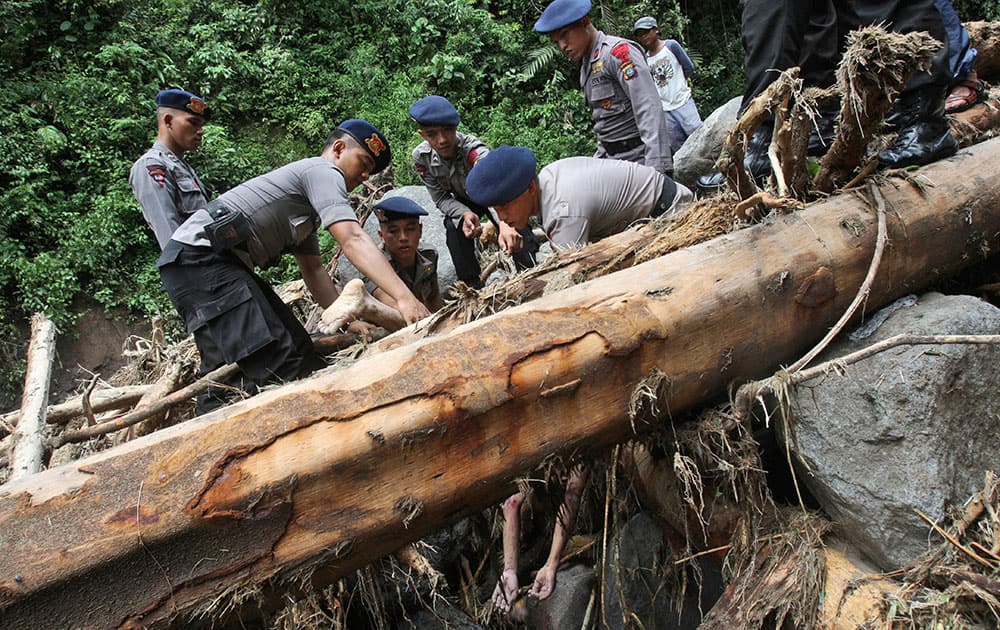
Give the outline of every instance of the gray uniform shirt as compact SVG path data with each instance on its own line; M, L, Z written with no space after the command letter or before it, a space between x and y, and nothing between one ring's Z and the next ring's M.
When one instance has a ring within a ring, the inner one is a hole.
M553 245L560 248L582 245L623 231L634 221L647 217L658 203L665 177L652 168L632 162L584 157L572 157L556 161L543 168L538 176L542 227Z
M580 64L580 83L587 104L591 109L598 148L595 157L613 157L651 166L662 174L673 170L668 131L663 117L660 97L640 46L634 42L597 31L591 55ZM603 143L629 140L641 137L642 144L625 152L610 154Z
M144 218L152 229L162 251L176 229L197 210L205 207L209 199L206 188L193 169L160 142L156 143L133 164L129 176L129 181L136 199L141 207Z
M357 217L349 202L344 176L331 162L322 157L312 157L297 161L247 181L221 195L217 201L231 211L238 211L248 217L253 235L247 243L250 263L263 267L273 263L286 251L301 254L320 254L316 231L319 227L326 228L337 222L347 220L357 221ZM173 239L186 244L198 246L210 246L203 227L213 220L206 210L199 210L174 233Z
M458 132L456 138L457 145L455 157L451 159L443 159L425 140L414 149L412 155L415 167L435 204L443 214L457 222L466 211L478 212L471 208L472 204L467 194L465 184L467 175L476 162L489 152L488 146L473 135Z

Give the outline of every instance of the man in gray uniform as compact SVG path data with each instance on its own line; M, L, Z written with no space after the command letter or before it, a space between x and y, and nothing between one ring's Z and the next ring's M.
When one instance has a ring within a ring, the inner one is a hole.
M350 261L395 301L395 307L409 324L430 314L426 308L414 297L358 222L347 193L390 163L390 148L383 134L366 121L354 119L343 122L331 135L320 156L300 160L242 183L195 213L175 231L157 263L164 286L193 336L201 353L203 374L225 363L236 363L255 385L301 377L322 366L302 325L266 282L253 273L254 267L274 264L285 251L294 254L304 282L318 304L326 309L339 295L320 257L317 228L328 229Z
M135 162L130 172L129 181L145 219L152 229L162 251L175 229L197 210L204 207L209 201L208 191L193 169L183 159L185 154L198 148L202 142L203 126L211 118L211 110L201 97L180 89L161 90L157 95L157 137L152 147Z
M459 279L474 289L483 286L480 277L481 269L476 255L475 240L482 232L481 217L485 214L497 224L499 245L508 255L512 255L517 269L532 268L538 247L529 227L518 231L489 215L488 209L478 206L468 198L465 183L468 173L478 161L489 152L489 147L476 136L456 131L461 119L453 105L442 96L432 95L417 100L409 109L410 116L418 124L418 133L425 140L415 148L412 154L414 165L435 204L444 215L447 245Z
M671 174L673 170L669 134L662 112L660 97L646 62L642 48L634 42L598 31L587 17L591 7L591 0L553 0L533 26L536 31L547 34L571 60L581 61L580 84L591 111L598 147L594 157L620 159L650 166L662 174Z
M555 249L580 246L623 231L634 221L678 212L694 199L691 190L646 166L629 162L582 157L565 158L549 164L536 176L536 158L528 148L503 145L480 161L467 180L467 189L474 202L494 207L501 218L514 227L525 226L531 216L539 216L544 230Z

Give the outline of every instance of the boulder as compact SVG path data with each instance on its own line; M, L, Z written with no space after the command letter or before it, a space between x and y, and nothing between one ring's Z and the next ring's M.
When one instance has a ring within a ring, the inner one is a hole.
M703 123L685 142L674 156L674 179L694 190L699 177L716 171L715 162L721 152L724 141L735 125L740 103L742 97L735 97L711 114Z
M538 601L528 597L529 607L528 626L538 630L559 630L563 628L582 628L583 624L595 585L594 568L586 565L574 565L558 571L555 588L550 596L544 600Z
M641 511L621 528L608 552L609 558L604 577L603 599L604 603L604 617L612 630L639 627L671 630L698 627L704 614L709 610L723 592L721 570L711 559L701 557L692 562L697 568L688 571L682 609L678 611L663 580L665 557L669 569L673 568L666 551L661 532L652 516Z
M455 268L446 244L446 235L441 212L437 209L425 186L404 186L387 192L385 198L400 196L413 200L428 211L428 216L422 217L421 221L423 228L421 248L434 248L438 253L438 278L442 294L446 295L447 290L456 280ZM358 270L343 256L339 263L338 271L340 283L345 283L354 278L362 277ZM381 243L377 233L378 223L376 218L372 215L364 226L365 230L380 247Z
M993 345L902 345L846 367L845 375L830 374L801 384L792 396L793 443L800 477L845 536L884 571L902 566L941 541L914 512L915 507L937 521L982 486L985 471L997 468L997 454L1000 450L1000 394L997 389L1000 347ZM932 292L895 311L868 338L835 343L817 362L843 355L898 334L1000 334L1000 309L971 296L946 296Z
M440 597L435 597L430 600L431 608L425 607L397 622L394 627L398 630L482 630L482 626L464 612Z

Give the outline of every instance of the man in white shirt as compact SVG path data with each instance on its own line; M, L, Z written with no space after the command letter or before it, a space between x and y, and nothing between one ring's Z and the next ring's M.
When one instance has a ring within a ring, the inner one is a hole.
M646 51L648 65L661 99L663 112L669 135L671 152L676 153L687 139L702 123L687 80L695 74L695 66L685 51L675 39L660 40L657 21L652 16L645 16L636 21L634 28L634 36Z

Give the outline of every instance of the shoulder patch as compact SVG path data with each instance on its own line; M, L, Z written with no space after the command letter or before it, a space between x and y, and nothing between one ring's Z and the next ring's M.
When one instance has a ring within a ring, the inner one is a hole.
M426 166L418 162L417 161L414 165L414 166L417 171L421 176L425 176L427 172L427 170Z
M630 62L624 63L621 67L621 72L624 80L628 81L632 79L637 75L637 71L634 65Z
M611 50L611 55L620 60L622 64L631 63L629 47L627 43L622 42L614 46Z
M474 148L468 152L467 157L467 161L470 167L475 165L479 161L478 149Z
M160 164L147 164L146 167L149 175L156 181L158 185L162 187L165 185L166 171L165 167Z

